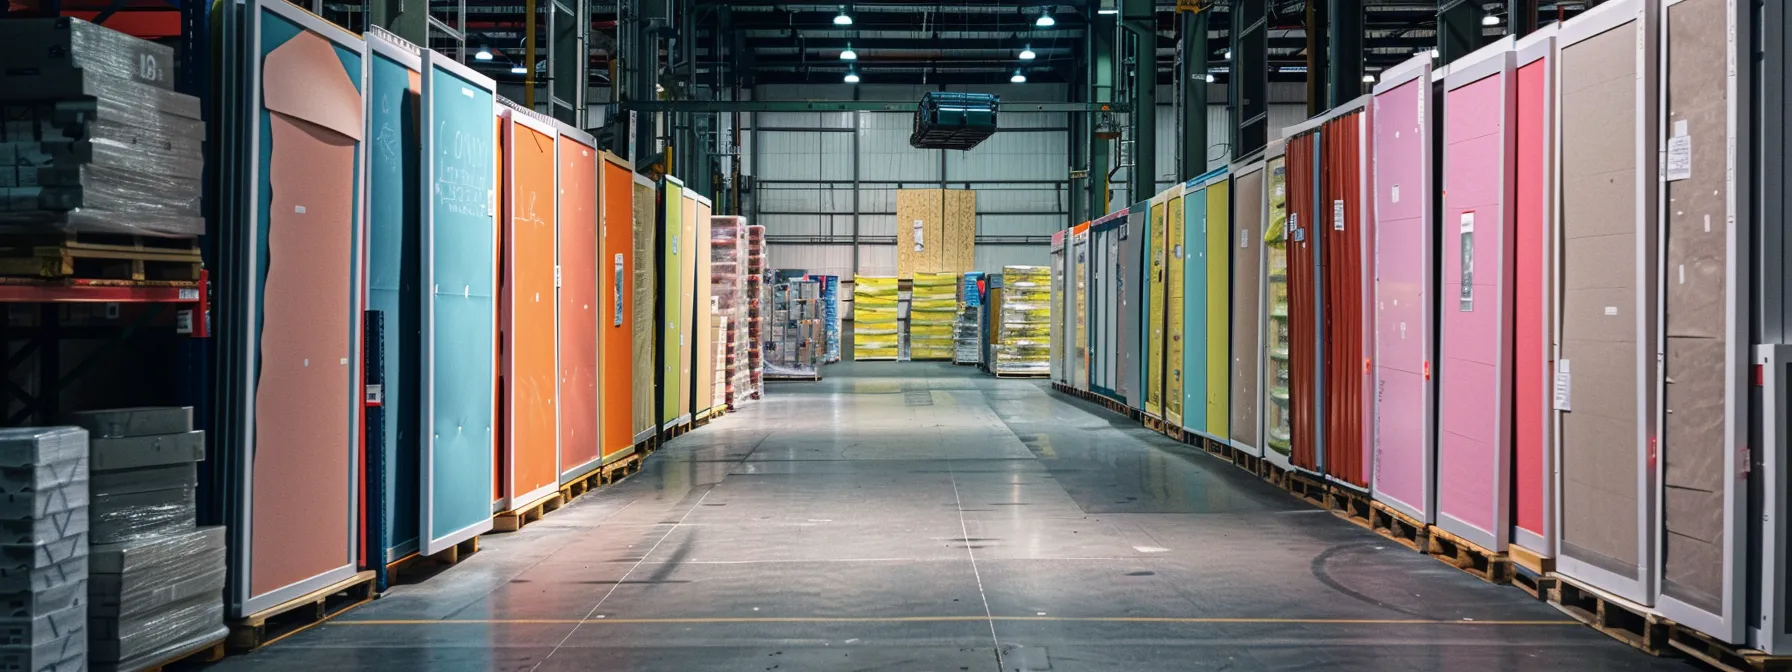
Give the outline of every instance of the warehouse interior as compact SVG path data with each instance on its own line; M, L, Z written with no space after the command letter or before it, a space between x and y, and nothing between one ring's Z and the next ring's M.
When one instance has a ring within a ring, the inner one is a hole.
M0 609L0 669L15 670L1196 670L1792 670L1792 274L1787 274L1792 8L1775 0L953 0L949 1L583 0L9 0L0 6L0 337Z

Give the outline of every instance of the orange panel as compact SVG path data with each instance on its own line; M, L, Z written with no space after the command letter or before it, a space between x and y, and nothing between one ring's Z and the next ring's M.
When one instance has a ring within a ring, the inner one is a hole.
M560 337L560 474L576 473L599 458L600 427L599 362L597 323L600 315L597 234L597 150L563 134L559 141L560 158L559 261L561 272L559 333Z
M602 366L602 441L604 458L619 453L633 446L632 417L633 394L634 266L633 196L634 182L631 168L612 155L606 155L602 167L601 231L602 245L599 260L600 311L598 317Z
M558 439L555 408L556 349L555 248L556 161L554 136L512 120L506 149L506 177L504 271L500 288L503 366L507 391L507 432L503 435L508 467L508 487L499 493L514 507L527 504L542 488L553 490L558 484Z

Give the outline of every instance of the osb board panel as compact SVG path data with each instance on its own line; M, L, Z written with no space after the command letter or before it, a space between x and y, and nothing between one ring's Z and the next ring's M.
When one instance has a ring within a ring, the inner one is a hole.
M943 241L940 237L943 228L944 208L944 191L937 189L901 189L897 195L897 278L912 278L915 272L927 272L939 270ZM916 235L917 229L916 222L920 222L919 229L921 239L917 246Z
M500 294L504 338L501 348L504 374L500 381L506 413L502 444L506 479L499 498L514 498L557 483L558 441L556 422L555 246L556 240L556 158L553 137L512 121L506 150L504 284Z
M1233 236L1233 269L1231 343L1231 432L1233 440L1241 445L1261 448L1258 414L1260 400L1258 395L1259 355L1257 348L1261 326L1261 232L1264 198L1264 170L1258 170L1235 177Z
M1683 123L1693 151L1690 178L1667 183L1665 312L1666 360L1662 448L1664 485L1663 592L1716 614L1723 609L1725 537L1724 508L1735 481L1726 471L1726 403L1733 369L1726 365L1729 248L1727 161L1726 9L1723 0L1689 0L1668 8L1667 125L1670 137L1677 136Z
M1640 489L1637 474L1643 451L1638 442L1640 378L1638 374L1638 250L1636 174L1637 112L1635 48L1639 27L1633 22L1562 49L1560 105L1562 156L1562 356L1571 372L1571 412L1561 413L1562 551L1631 575L1638 571Z
M602 383L599 379L601 352L599 316L606 303L599 303L600 277L597 264L600 257L598 175L599 162L595 149L564 135L559 140L560 189L558 253L562 279L559 295L560 377L559 386L561 473L591 462L600 456Z
M632 323L629 330L632 335L632 431L636 436L656 426L654 390L657 322L655 318L656 282L659 249L657 213L657 190L654 184L635 180L633 184L632 222L633 226L632 257L636 262L632 275Z
M976 193L971 190L945 190L943 202L943 235L945 246L941 252L940 267L935 269L917 269L923 271L952 272L962 273L974 270L974 256L976 225Z
M1145 395L1144 411L1155 416L1161 415L1163 390L1165 321L1167 304L1164 284L1166 269L1167 198L1161 194L1151 202L1147 230L1148 237L1145 297L1142 307L1145 321L1146 344L1143 386Z

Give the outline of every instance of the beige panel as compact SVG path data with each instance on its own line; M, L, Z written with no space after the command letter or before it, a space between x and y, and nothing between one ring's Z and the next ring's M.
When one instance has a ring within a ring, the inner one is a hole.
M1232 298L1231 435L1234 440L1245 445L1261 448L1258 425L1258 369L1260 321L1261 243L1264 171L1260 170L1235 177L1238 192L1234 200L1232 275Z
M912 278L915 272L936 272L939 251L944 242L939 237L941 232L943 212L943 189L902 189L897 192L897 277L903 279ZM921 250L916 250L915 231L915 221L921 221Z
M962 273L974 270L974 260L976 225L976 192L971 190L945 190L943 208L945 246L941 251L941 267L937 271Z

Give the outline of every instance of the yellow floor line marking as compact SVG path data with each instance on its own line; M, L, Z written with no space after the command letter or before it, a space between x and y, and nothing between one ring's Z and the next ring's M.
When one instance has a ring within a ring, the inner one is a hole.
M740 624L763 623L905 623L928 622L979 622L991 619L984 616L913 616L909 617L722 617L654 618L530 619L380 620L335 620L332 625L379 626L418 625L549 625L598 624ZM1575 620L1480 620L1375 619L1236 618L1208 617L1062 617L1040 616L995 616L992 620L1015 622L1121 623L1210 624L1385 625L1518 626L1552 626L1581 625Z

